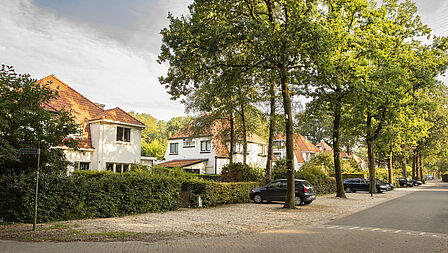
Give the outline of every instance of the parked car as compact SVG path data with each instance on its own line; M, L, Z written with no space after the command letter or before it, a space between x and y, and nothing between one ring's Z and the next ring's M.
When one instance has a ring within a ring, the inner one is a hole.
M412 187L415 185L412 182L412 180L410 178L398 177L395 179L400 183L398 184L402 187Z
M433 176L431 175L425 175L425 180L429 181L427 180L433 180Z
M389 191L394 189L394 187L392 183L390 183L383 181L379 179L375 179L377 180L377 183L386 184L384 185L391 187L387 189Z
M412 184L415 186L423 185L422 184L422 182L417 180L411 179Z
M286 192L287 188L287 179L280 179L272 182L262 187L257 188L252 190L250 194L250 199L257 203L261 203L264 201L268 202L277 201L285 201ZM295 179L295 201L297 205L309 204L316 199L316 195L314 191L313 187L309 182L305 180Z
M370 185L368 180L366 179L356 178L353 178L349 179L345 179L343 183L344 183L344 188L347 193L351 193L351 192L355 193L357 191L369 191L369 187ZM381 193L385 191L387 191L388 186L387 186L383 184L376 184L376 191L377 193Z

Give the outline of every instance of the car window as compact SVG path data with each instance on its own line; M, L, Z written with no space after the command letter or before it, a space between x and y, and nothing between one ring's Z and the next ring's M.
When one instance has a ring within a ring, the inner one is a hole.
M301 183L306 187L312 187L312 185L307 181L302 181Z
M282 183L281 181L276 181L278 182L274 182L269 185L268 188L280 188Z
M352 181L355 183L360 183L363 181L360 179L356 179Z
M287 188L287 182L286 181L282 181L282 183L281 181L279 187L282 188Z

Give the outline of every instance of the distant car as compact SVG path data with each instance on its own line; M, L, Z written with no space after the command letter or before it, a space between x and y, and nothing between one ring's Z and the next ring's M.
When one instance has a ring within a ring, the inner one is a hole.
M425 175L425 180L429 181L427 180L433 180L433 176L431 175Z
M412 184L415 186L423 185L422 184L422 182L417 180L411 179Z
M386 185L390 187L391 188L386 189L389 191L389 190L393 190L394 188L393 184L383 181L379 179L375 179L377 180L377 183L385 184Z
M401 177L397 177L396 180L400 183L398 184L402 187L413 187L414 185L411 179L409 178Z
M345 179L343 183L344 184L344 188L347 193L351 193L351 192L355 193L357 191L369 191L369 187L370 185L368 180L366 179L356 178L353 178L349 179ZM387 186L383 184L376 184L376 191L377 193L381 193L385 191L387 191L388 186Z
M268 202L277 201L285 201L287 186L287 179L280 179L272 182L262 187L257 188L252 190L250 194L250 199L257 203L261 203L264 201ZM295 182L295 201L296 205L309 204L316 199L316 195L314 191L313 187L308 181L304 180L296 179Z

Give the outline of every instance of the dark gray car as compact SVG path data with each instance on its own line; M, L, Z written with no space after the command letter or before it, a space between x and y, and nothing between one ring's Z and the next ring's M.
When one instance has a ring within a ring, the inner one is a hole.
M261 203L264 201L268 202L275 201L285 201L287 185L287 179L280 179L272 182L262 187L257 188L252 190L250 194L250 199L257 203ZM314 191L313 187L308 181L304 180L296 179L295 182L295 201L297 205L309 204L316 199L316 195Z

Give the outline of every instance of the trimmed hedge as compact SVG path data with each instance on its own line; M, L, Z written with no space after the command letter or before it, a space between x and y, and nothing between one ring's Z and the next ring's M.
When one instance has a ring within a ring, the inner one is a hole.
M336 191L336 184L335 179L331 178L326 178L328 179L317 179L313 184L314 189L317 195L318 194L322 195L324 194L328 194L335 193Z
M190 179L192 180L187 180L182 183L182 191L190 191L190 207L198 207L198 196L201 196L202 202L202 207L210 207L227 204L249 202L250 191L255 188L259 187L259 183L255 182L243 182L221 183L216 182L197 179Z
M448 173L444 173L446 174L442 174L442 181L444 182L448 182Z
M147 173L128 173L120 174L104 172L88 172L84 173L76 173L72 176L58 175L40 175L39 182L38 222L43 222L76 219L112 217L151 212L159 212L178 209L179 203L180 182L176 178L160 175L151 175ZM0 176L0 184L3 188L0 194L0 218L5 221L26 222L32 222L34 203L34 175L22 175L18 176Z
M186 173L193 178L201 178L207 180L218 182L220 182L222 176L217 174L200 174Z

